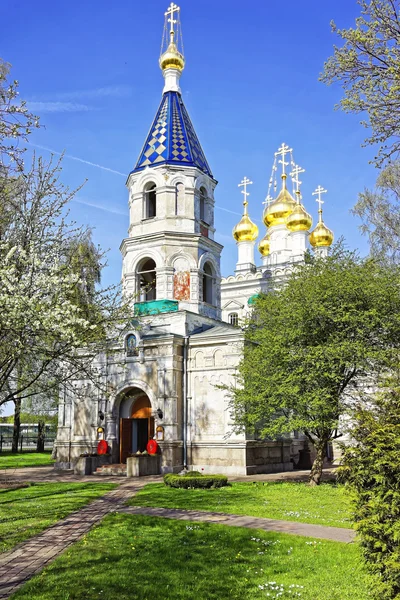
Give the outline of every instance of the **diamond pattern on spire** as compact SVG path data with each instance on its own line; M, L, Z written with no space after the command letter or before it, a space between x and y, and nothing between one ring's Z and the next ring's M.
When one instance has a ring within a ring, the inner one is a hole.
M136 165L132 172L136 172L148 166L163 164L195 166L212 178L212 174L188 114L181 98L177 92L166 92L163 97L154 121Z

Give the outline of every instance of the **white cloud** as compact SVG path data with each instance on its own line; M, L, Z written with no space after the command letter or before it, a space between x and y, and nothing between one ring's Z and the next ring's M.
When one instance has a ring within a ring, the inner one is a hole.
M34 112L47 113L54 113L77 112L87 112L94 109L86 105L73 102L50 102L32 101L28 101L27 105L30 111Z

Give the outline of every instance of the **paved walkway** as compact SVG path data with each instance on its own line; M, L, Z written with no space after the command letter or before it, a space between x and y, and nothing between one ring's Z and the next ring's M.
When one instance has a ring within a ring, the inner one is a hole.
M173 519L205 522L209 522L232 526L249 528L303 536L334 541L349 543L353 542L355 538L355 532L350 529L331 527L265 518L254 517L190 510L173 509L146 507L123 507L119 512L135 515L143 515L161 517Z
M38 535L33 537L6 553L0 555L0 599L6 599L19 587L85 534L108 513L122 508L124 503L139 489L153 478L144 478L147 480L134 481L130 480L116 489L109 492L104 496L92 502L80 510L73 513Z
M13 550L0 555L0 600L7 598L29 579L40 571L66 549L89 531L93 525L101 521L109 512L116 511L134 515L138 514L183 520L212 522L226 525L260 529L344 542L354 541L354 534L352 530L261 518L197 511L188 511L162 508L130 507L125 506L126 501L147 483L161 481L161 476L129 479L118 477L84 477L76 476L71 472L57 472L51 467L11 470L6 480L11 483L26 482L71 482L76 481L83 482L112 481L120 484L118 488L109 492L102 497L68 516L43 532L16 546ZM293 479L285 474L238 478L245 481ZM303 473L297 472L297 477Z

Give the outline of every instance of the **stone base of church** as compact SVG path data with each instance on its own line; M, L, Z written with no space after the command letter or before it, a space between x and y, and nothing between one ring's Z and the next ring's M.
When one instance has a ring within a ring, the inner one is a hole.
M64 470L67 469L73 469L79 458L83 454L93 454L97 452L97 442L75 441L71 442L65 441L56 441L55 448L55 468Z
M190 469L208 473L219 473L232 476L238 476L289 471L293 470L293 462L291 462L291 440L276 442L267 442L247 441L240 443L213 443L201 442L189 444L188 453L188 461Z
M161 458L161 474L172 473L179 473L184 468L183 457L183 441L165 441L163 442L158 442L160 448Z
M303 440L289 440L265 442L248 440L235 442L214 441L194 442L188 444L187 467L191 470L195 470L206 473L219 473L231 476L240 476L281 472L293 470L293 466L297 461L293 458L298 455L299 449L303 447ZM97 442L82 441L66 442L60 440L56 442L56 468L65 469L73 469L81 454L96 452ZM184 468L183 441L164 441L159 443L160 448L161 474L170 473L179 473ZM115 440L111 445L111 459L114 464L119 463L119 445Z

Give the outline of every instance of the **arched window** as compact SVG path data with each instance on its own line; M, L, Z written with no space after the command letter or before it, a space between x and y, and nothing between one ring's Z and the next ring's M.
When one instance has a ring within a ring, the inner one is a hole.
M215 278L214 274L213 269L210 263L205 263L203 270L203 302L213 305L214 303L214 288Z
M178 215L184 215L185 213L185 208L184 204L185 196L185 188L184 184L180 182L181 183L177 183L175 190L175 214Z
M157 295L156 292L156 265L153 259L148 258L143 260L138 266L136 274L137 282L137 289L139 296L138 301L142 302L147 301L156 300Z
M229 316L229 323L234 326L238 326L238 313L231 313Z
M200 220L207 224L208 224L207 207L207 203L206 201L207 197L207 193L206 189L203 187L201 188L200 189Z
M151 182L145 186L144 193L143 218L145 219L152 218L156 217L156 184Z

